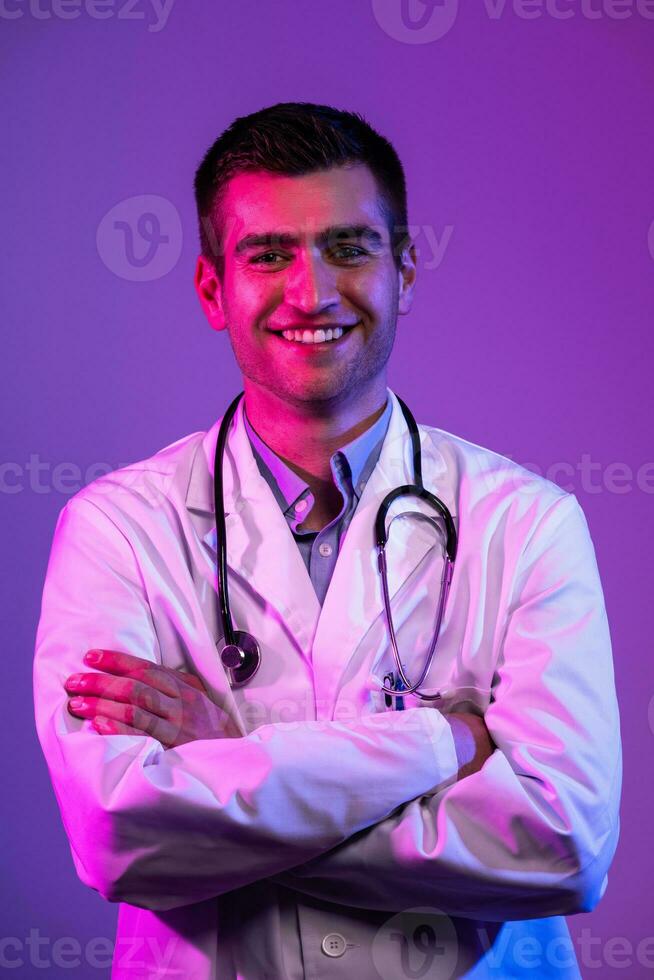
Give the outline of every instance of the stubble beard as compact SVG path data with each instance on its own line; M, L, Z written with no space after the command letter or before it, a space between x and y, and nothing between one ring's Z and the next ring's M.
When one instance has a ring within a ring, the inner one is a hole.
M365 349L345 363L335 365L333 369L315 372L314 376L293 377L282 373L278 364L271 370L266 370L261 361L252 356L247 346L239 344L238 334L228 327L229 339L235 358L243 376L256 385L267 390L280 400L307 408L313 403L317 415L327 411L331 404L354 400L364 395L379 376L383 374L393 348L397 322L397 312L392 312L392 322L378 325L368 339Z

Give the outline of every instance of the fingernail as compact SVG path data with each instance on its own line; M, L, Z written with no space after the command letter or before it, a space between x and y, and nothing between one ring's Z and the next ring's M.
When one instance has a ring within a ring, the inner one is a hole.
M74 708L82 708L86 707L87 703L83 697L74 697L69 701L70 705Z
M98 663L101 659L102 653L100 650L94 649L95 650L90 650L85 654L84 659L86 663L91 664Z
M105 731L109 730L110 725L108 721L100 717L94 718L92 723L96 730L101 730Z

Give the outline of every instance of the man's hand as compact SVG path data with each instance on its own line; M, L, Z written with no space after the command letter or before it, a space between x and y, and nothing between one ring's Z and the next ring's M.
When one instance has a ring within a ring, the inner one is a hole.
M457 778L461 779L481 769L496 747L492 740L482 717L470 712L452 712L443 716L450 725L454 739L459 769Z
M95 649L85 653L84 662L103 672L75 673L66 679L65 688L71 695L68 706L70 712L76 716L89 719L100 734L150 735L169 748L199 739L236 737L240 734L230 717L209 696L201 680L194 675L171 669L123 652Z

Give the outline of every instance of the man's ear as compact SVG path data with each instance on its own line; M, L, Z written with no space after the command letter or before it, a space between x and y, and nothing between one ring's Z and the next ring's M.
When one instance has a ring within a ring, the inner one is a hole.
M400 268L398 269L399 285L398 314L407 314L411 309L417 272L417 257L415 245L412 241L402 248Z
M194 283L202 308L211 327L216 330L223 330L227 326L224 314L222 296L222 288L214 264L200 253L197 261L194 279Z

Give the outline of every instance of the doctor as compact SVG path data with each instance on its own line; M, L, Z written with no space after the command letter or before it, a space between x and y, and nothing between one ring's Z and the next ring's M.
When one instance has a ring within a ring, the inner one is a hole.
M621 752L609 633L594 549L576 497L505 458L432 426L420 425L424 485L448 505L459 533L456 566L434 659L421 690L437 700L410 695L390 706L380 687L394 666L373 539L374 515L389 489L413 481L411 446L404 415L385 378L399 314L409 313L416 276L416 251L406 236L406 196L402 166L392 146L355 114L303 103L272 106L235 121L205 155L195 179L202 248L194 284L210 326L227 333L243 378L244 394L229 429L222 468L229 593L235 627L253 634L261 650L261 665L247 684L235 686L220 659L223 635L216 599L217 532L213 498L214 455L220 421L87 486L69 501L58 516L44 588L34 663L35 720L80 879L120 908L112 978L183 977L187 980L313 980L424 977L580 977L564 915L592 909L603 894L617 841ZM399 650L410 680L420 676L431 641L443 562L443 536L423 502L393 505L388 560L389 591ZM422 354L433 362L435 410L448 378L440 364L443 340L436 325L433 342ZM217 403L226 406L233 393L218 391Z

